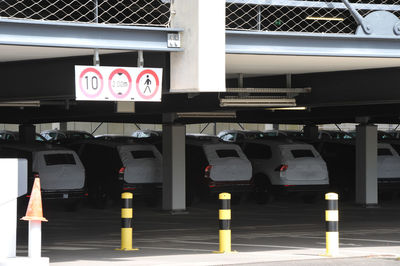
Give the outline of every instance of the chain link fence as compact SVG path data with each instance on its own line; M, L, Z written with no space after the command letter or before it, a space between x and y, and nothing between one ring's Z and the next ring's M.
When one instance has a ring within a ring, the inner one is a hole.
M339 0L253 0L226 0L226 30L266 31L324 33L333 33L354 34L358 25L343 3ZM169 27L171 17L171 0L0 0L0 18L26 19L46 21L55 21L125 25ZM351 3L359 12L364 17L373 11L386 10L400 17L400 0L352 0Z
M262 31L285 32L329 33L354 34L357 28L357 24L351 14L340 0L321 1L321 0L308 1L282 0L227 0L226 7L226 30L233 30ZM400 0L352 0L351 3L363 17L374 11L381 10L386 10L393 13L400 18Z
M148 26L153 26L168 27L170 23L170 0L0 0L0 17L18 19L27 19L47 21L57 21L87 23L99 23L123 25Z

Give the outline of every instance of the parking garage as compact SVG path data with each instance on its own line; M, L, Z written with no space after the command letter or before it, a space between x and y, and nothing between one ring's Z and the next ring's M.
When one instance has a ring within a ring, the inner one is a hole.
M69 122L126 123L134 124L158 124L162 129L162 204L156 208L138 207L146 219L138 217L138 245L144 246L139 256L151 256L155 247L159 251L156 255L177 255L177 252L202 253L214 250L215 237L210 235L212 219L209 209L216 210L215 201L188 208L186 201L185 136L187 127L194 124L224 123L281 124L304 125L304 136L312 139L317 137L319 124L358 123L355 145L355 184L354 199L345 206L350 214L353 208L358 215L348 214L350 223L343 227L347 235L353 230L364 235L362 229L353 229L364 220L372 219L365 227L365 232L377 229L382 221L374 216L388 217L397 207L391 202L384 204L378 200L377 123L399 124L398 69L397 3L379 4L367 1L353 4L343 1L333 2L331 6L322 1L299 1L295 5L291 3L260 3L256 1L215 1L212 5L207 1L193 1L192 6L176 0L171 5L170 1L157 1L151 5L137 2L137 13L122 4L111 6L102 2L98 6L78 1L70 7L77 10L77 14L63 15L66 11L57 4L51 7L60 10L52 16L44 16L50 9L44 3L38 7L26 6L18 14L13 11L23 7L6 4L0 23L2 88L0 92L1 106L0 122L6 124L19 124L20 141L31 142L36 130L34 124L59 123L65 127ZM121 111L122 101L76 101L74 70L76 65L157 68L163 69L161 102L125 102L129 108ZM243 210L238 207L238 227L258 239L254 241L241 235L242 250L293 248L288 245L290 238L284 243L262 239L282 221L289 218L281 213L294 207L314 213L298 226L292 224L278 228L286 235L304 228L305 232L297 233L305 239L319 239L322 231L314 226L321 223L322 204L297 206L295 201L286 199L265 208L274 213L273 219L263 215L264 209L246 202ZM74 261L87 258L79 251L87 249L89 254L96 249L101 251L118 245L118 230L113 231L118 220L118 206L112 206L111 210L99 211L84 205L84 211L92 214L102 226L92 232L108 237L105 246L95 246L101 239L82 239L79 232L88 224L73 223L68 214L51 205L48 212L57 222L54 227L49 224L49 239L43 236L46 252L60 261L68 261L68 257L57 253L57 247L67 241ZM370 246L355 240L396 246L395 215L384 227L388 229L370 241L348 235L349 246ZM182 229L183 239L174 239L162 230L180 230L181 223L187 223L190 228ZM76 235L57 237L60 227L71 223ZM299 248L321 248L322 239L311 243L307 240L298 244ZM209 238L196 235L192 228L204 230ZM104 259L118 260L120 254L112 253ZM165 245L155 245L153 239L164 239ZM83 223L97 223L88 216ZM204 213L205 226L198 221ZM362 207L381 207L371 211ZM255 233L260 227L265 229L264 233ZM175 244L170 254L167 245ZM121 12L132 20L124 20ZM152 219L168 221L160 224ZM151 19L143 22L146 13ZM85 215L79 211L75 215ZM21 236L18 243L24 242Z

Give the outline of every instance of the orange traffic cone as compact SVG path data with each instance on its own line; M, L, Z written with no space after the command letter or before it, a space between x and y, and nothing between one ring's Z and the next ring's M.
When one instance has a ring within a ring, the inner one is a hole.
M21 218L21 220L30 221L40 221L47 222L48 220L43 217L42 201L41 196L40 180L39 178L35 178L27 210L25 216Z

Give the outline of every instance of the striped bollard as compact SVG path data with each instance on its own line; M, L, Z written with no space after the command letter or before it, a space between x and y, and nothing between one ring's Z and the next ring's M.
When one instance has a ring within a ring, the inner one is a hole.
M337 256L339 253L339 240L338 223L339 219L338 210L338 193L328 193L324 195L327 202L327 209L325 213L326 227L326 256Z
M219 251L214 252L217 253L230 253L232 252L231 247L231 232L230 228L231 218L231 194L229 193L221 193L220 192L219 197L221 203L221 207L219 211Z
M129 192L124 192L126 193L122 193L122 198L121 221L121 248L116 250L130 251L135 250L139 250L136 248L132 248L133 216L133 194Z

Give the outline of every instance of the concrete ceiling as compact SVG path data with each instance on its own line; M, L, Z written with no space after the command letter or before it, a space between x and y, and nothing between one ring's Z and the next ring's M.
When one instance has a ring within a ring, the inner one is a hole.
M92 55L93 53L93 49L81 49L63 48L45 47L23 46L0 45L0 62L18 61L39 59L77 56ZM121 50L100 50L100 54L121 53Z
M400 67L400 58L373 58L351 57L329 57L307 56L290 56L268 55L227 54L226 59L226 71L228 76L234 76L235 74L242 73L246 76L277 75L282 74L295 74L321 72L378 68L393 67ZM28 60L47 58L67 57L74 56L93 55L93 49L81 49L65 48L43 47L19 46L0 45L0 62ZM100 50L100 54L120 53L129 51L113 50Z
M226 54L226 71L229 77L235 74L242 73L246 76L280 75L281 74L299 74L321 72L325 72L349 70L367 69L393 67L400 67L400 58L373 58L351 57L332 57L310 56L291 56L269 55L255 55L233 54Z

